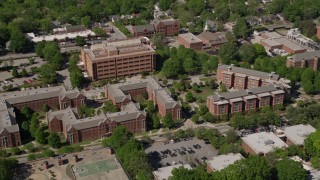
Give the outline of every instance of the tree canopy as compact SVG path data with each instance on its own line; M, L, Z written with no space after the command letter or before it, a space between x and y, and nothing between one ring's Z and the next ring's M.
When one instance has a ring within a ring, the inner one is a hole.
M307 179L308 175L308 173L303 167L301 163L290 159L284 159L277 162L276 167L278 180L293 180L300 179L302 180Z

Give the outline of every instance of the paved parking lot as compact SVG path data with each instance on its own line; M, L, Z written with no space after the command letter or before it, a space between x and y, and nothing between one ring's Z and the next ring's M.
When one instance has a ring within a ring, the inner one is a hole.
M202 161L202 157L209 158L218 155L218 150L214 149L211 144L207 144L202 140L197 139L193 138L190 140L181 140L180 142L172 143L173 142L166 143L162 142L156 143L152 145L144 151L148 154L152 167L157 168L172 165L178 163L182 164L199 165ZM169 149L169 154L168 152Z

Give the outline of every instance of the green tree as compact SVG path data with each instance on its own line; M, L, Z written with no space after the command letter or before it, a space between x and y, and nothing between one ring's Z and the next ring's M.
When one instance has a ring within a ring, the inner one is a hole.
M19 147L13 147L11 150L11 152L13 155L17 155L21 154L21 149L20 151Z
M160 121L157 115L158 114L152 114L152 125L153 129L158 129L160 126Z
M19 72L18 74L17 68L14 67L12 71L12 76L15 78L19 77Z
M34 113L32 116L30 123L30 127L29 132L30 132L32 137L36 137L36 133L39 128L40 124L39 118L39 114L38 113Z
M56 82L57 80L57 74L55 70L55 66L52 65L47 63L47 64L42 65L39 70L38 72L40 76L41 81L45 84L51 84Z
M193 114L195 115L192 115L191 119L194 123L198 123L199 119L200 118L198 114Z
M106 32L102 29L98 27L95 27L91 30L98 36L103 37L107 36Z
M276 163L277 177L277 179L282 180L294 180L299 179L304 180L302 179L307 179L308 175L308 173L303 167L300 162L297 162L293 160L289 159L283 159Z
M84 46L86 43L86 41L84 37L77 36L75 39L75 42L77 46Z
M185 96L186 101L189 102L193 102L194 101L194 97L192 93L191 92L187 92Z
M264 157L256 156L252 156L248 158L238 161L217 173L216 175L217 179L244 179L248 180L265 179L271 179L272 173L272 169L268 164L265 158Z
M42 111L47 112L51 109L50 108L47 104L43 104L42 109Z
M35 138L37 142L41 144L45 144L47 143L47 139L48 135L41 126L40 128L38 127L34 135L35 135Z
M61 145L61 141L59 135L55 132L51 132L48 137L48 143L51 147L55 148L59 148Z
M245 19L243 18L239 18L241 19L238 19L233 29L234 36L235 35L238 39L239 37L243 38L246 38L248 36L249 32L249 28Z
M253 64L255 59L256 59L257 55L256 49L254 45L250 44L245 44L247 45L242 45L239 49L239 55L243 61L250 63L248 64Z
M169 9L171 4L175 1L173 0L159 0L159 6L162 11L165 11Z
M90 16L85 16L81 18L81 24L87 27L89 27L91 24L91 20Z
M216 120L216 117L209 112L206 113L202 116L203 120L209 122L213 123L216 122L217 118Z
M232 61L237 60L238 60L238 53L237 48L234 43L227 43L223 45L220 48L219 52L219 56L224 64L230 64Z
M19 53L22 53L27 52L27 51L29 47L30 42L29 41L26 37L20 30L16 29L14 29L11 33L10 43L9 48L9 50Z
M205 2L201 0L189 0L188 2L187 0L187 5L188 9L192 11L194 14L195 15L200 15L200 13L204 10L205 6Z
M108 100L104 102L104 107L103 105L102 110L104 113L111 112L116 112L120 110L117 108L118 107L114 105L111 100Z
M162 121L164 126L168 128L170 128L174 127L174 121L173 121L171 113L167 113L164 117Z
M11 158L8 159L0 158L0 179L3 180L8 180L12 179L12 178L14 175L14 168L18 163L19 162L15 159Z
M26 119L30 119L32 115L32 113L31 109L26 106L25 106L21 109L21 113L25 118Z
M146 109L148 113L154 113L156 109L155 108L154 102L152 100L148 100L147 102Z
M42 42L38 42L35 47L35 49L36 55L42 58L44 57L43 49L45 48L46 42L47 41L40 41Z
M127 143L132 136L132 135L125 126L117 126L113 131L111 136L109 137L108 141L108 145L110 146L116 150L123 146L123 145Z
M27 69L22 69L21 74L21 76L25 77L29 75L28 74L26 70Z
M179 61L171 59L167 60L166 60L163 65L162 72L163 74L166 78L177 77L180 72L180 66Z
M195 62L190 58L187 58L183 63L183 65L184 71L190 74L195 74L193 73L197 72L197 66Z
M258 56L263 56L261 57L267 56L267 54L264 47L260 44L254 44L253 46L255 47L255 51Z
M78 113L80 117L93 117L95 113L95 110L87 105L88 104L84 104L79 107L78 108Z

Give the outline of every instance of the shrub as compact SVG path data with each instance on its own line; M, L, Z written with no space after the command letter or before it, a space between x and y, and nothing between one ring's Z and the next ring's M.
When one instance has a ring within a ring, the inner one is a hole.
M30 154L29 156L28 154L27 160L30 161L36 160L36 155L34 154Z
M15 155L17 155L21 154L21 150L17 147L13 147L11 150L11 153Z

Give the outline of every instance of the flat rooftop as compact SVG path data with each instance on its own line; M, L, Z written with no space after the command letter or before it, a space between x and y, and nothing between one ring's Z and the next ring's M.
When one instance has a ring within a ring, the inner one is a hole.
M259 132L261 133L257 133L251 134L241 138L243 142L244 143L245 143L257 154L266 154L272 151L276 148L285 148L289 146L284 142L272 132Z
M175 167L176 168L182 167L188 169L192 169L190 165L189 164L185 164L185 165L178 164L178 165L169 166L161 168L160 167L157 171L153 171L153 175L154 174L156 180L167 180L171 175L172 177L172 171Z
M287 47L291 49L292 50L296 51L301 50L305 50L307 49L297 44L292 41L291 41L284 37L277 39L274 40L277 42L282 44L282 45Z
M93 45L89 48L82 50L90 56L91 60L95 61L96 60L103 60L107 57L118 57L131 55L135 55L143 53L155 53L155 51L150 45L146 44L144 44L140 38L135 38L131 39L127 39L115 41L110 41L104 42L101 44Z
M207 159L207 164L215 171L219 171L234 163L239 160L243 159L243 156L239 153L235 154L231 153L229 154L221 155L214 157L213 157L208 160Z
M308 124L304 125L305 124L298 124L300 125L290 126L285 128L284 131L285 136L289 139L295 144L298 145L302 145L304 144L304 140L312 133L316 131L316 129L312 127L312 126Z
M184 34L178 34L180 35L177 35L181 37L189 43L191 44L192 43L202 43L202 40L200 39L196 36L191 33L186 33Z

